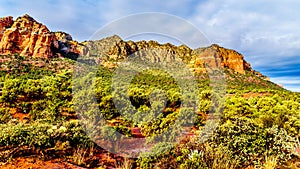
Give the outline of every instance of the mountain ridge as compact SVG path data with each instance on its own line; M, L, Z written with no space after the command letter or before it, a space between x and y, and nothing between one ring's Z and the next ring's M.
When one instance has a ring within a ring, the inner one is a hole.
M183 60L192 71L196 73L205 72L207 64L214 67L228 68L245 75L246 71L251 71L254 75L262 78L268 81L268 78L260 73L252 69L251 65L245 60L243 55L232 49L227 49L215 44L204 48L192 49L185 45L176 46L169 43L161 44L153 40L147 41L144 40L135 42L133 41L125 41L116 35L99 40L91 41L78 42L74 40L71 35L64 32L51 32L47 27L30 16L26 14L14 20L12 16L0 18L0 55L19 54L23 56L37 58L44 58L46 59L58 57L67 57L72 59L76 59L80 56L96 57L101 58L102 65L109 67L117 66L116 63L127 57L135 52L142 50L147 50L151 48L157 48L165 50L171 54L176 55ZM161 60L163 56L159 56L153 59L156 60ZM206 56L214 56L211 58Z

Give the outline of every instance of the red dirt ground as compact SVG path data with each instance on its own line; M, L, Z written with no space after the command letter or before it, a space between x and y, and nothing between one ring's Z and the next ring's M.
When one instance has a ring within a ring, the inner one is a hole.
M45 161L37 159L30 157L20 157L16 159L15 159L8 163L4 164L1 164L0 162L0 168L3 169L84 169L84 168L68 163L59 161L59 159L55 160Z
M269 96L272 94L268 93L258 93L250 92L248 93L244 93L242 96L245 98L257 97L262 96ZM229 97L235 96L235 94L227 94L228 98Z

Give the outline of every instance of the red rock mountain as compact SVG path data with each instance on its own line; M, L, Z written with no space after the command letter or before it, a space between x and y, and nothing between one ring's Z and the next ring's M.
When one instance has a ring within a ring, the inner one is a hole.
M12 17L8 17L0 19L0 54L4 55L11 54L19 54L23 56L37 57L46 58L50 58L62 54L70 54L79 55L81 51L79 51L80 47L79 43L72 41L72 37L66 33L60 32L50 32L48 28L44 25L38 22L28 15L23 16L18 18L14 21Z
M151 56L153 61L171 60L175 58L170 55L178 55L188 66L193 72L201 72L206 71L205 66L218 67L228 68L244 75L247 70L254 72L257 76L262 76L259 72L255 72L251 67L250 64L245 61L243 55L233 50L224 48L214 44L212 46L204 48L199 48L194 50L184 45L179 46L175 46L171 44L160 44L155 41L141 41L137 42L129 41L123 41L120 37L116 36L109 37L98 41L87 41L80 43L72 39L71 35L63 32L52 32L44 25L38 22L28 15L25 15L14 20L10 17L0 18L0 55L17 54L24 56L36 58L45 58L45 59L64 56L75 59L80 55L86 55L92 58L98 58L103 65L111 67L116 66L119 61L127 57L137 51L155 48L164 49L168 53L165 55L155 56Z
M214 44L207 48L204 48L196 49L196 54L197 52L200 57L201 58L205 58L206 56L210 56L214 53L214 57L219 61L214 63L215 66L215 67L218 66L225 68L229 68L239 73L244 74L246 70L250 71L254 71L249 63L245 61L243 55L231 49L227 49L219 46L215 44ZM206 64L207 62L209 63L209 60L205 60ZM216 65L218 63L221 65ZM209 64L211 65L213 64L213 63Z
M259 72L255 72L251 67L249 63L245 61L243 55L231 49L227 49L214 44L208 47L195 49L196 50L191 49L185 45L177 46L168 43L166 44L160 44L155 41L140 41L136 42L130 41L123 41L120 37L116 36L112 36L101 40L95 41L87 41L82 43L89 49L87 54L91 57L102 57L102 65L110 67L118 66L113 63L119 62L123 59L136 52L141 50L158 49L162 49L165 53L154 56L149 56L149 59L156 62L163 61L168 61L176 59L170 55L175 55L182 59L192 71L197 72L205 72L208 66L214 68L218 67L231 69L239 73L244 74L248 71L254 72L257 76L262 76Z

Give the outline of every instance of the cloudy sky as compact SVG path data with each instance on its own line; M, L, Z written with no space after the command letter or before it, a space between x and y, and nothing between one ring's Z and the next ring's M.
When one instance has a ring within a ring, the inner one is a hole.
M232 48L243 54L246 60L251 63L253 68L270 77L273 82L283 84L285 88L295 91L300 91L300 0L294 0L275 1L267 0L228 0L224 1L218 0L153 0L149 1L135 0L76 0L69 1L63 0L32 0L28 1L20 0L2 0L0 3L0 16L6 16L10 15L16 17L20 16L26 13L30 15L53 31L64 31L70 33L74 39L81 41L89 39L97 30L113 21L126 16L138 13L147 12L160 12L178 16L194 25L212 42L228 48Z

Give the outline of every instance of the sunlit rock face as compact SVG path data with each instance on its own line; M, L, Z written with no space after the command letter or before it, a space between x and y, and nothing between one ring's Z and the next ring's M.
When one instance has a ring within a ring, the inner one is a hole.
M84 54L84 48L77 42L72 40L71 35L63 32L50 32L48 28L44 25L38 22L34 19L28 15L23 16L18 18L14 21L12 17L6 17L0 19L0 39L1 37L0 45L0 54L4 55L11 54L18 54L23 56L43 58L49 58L67 54L80 55L81 53Z

